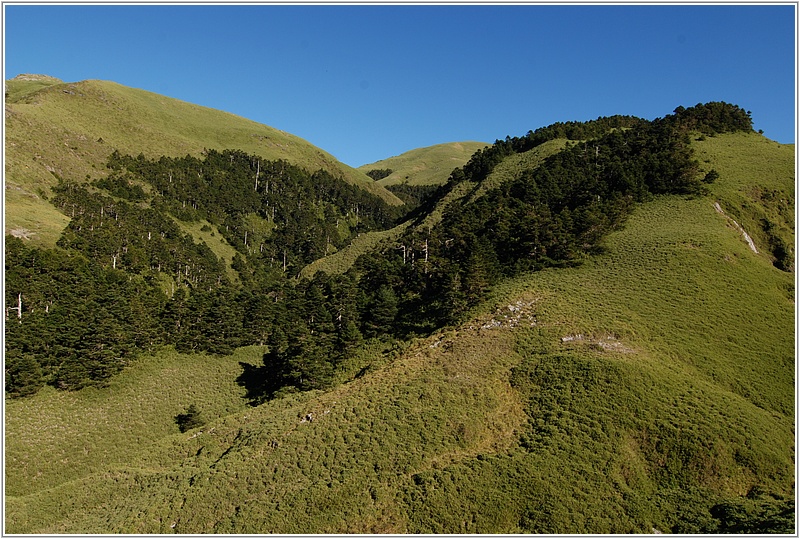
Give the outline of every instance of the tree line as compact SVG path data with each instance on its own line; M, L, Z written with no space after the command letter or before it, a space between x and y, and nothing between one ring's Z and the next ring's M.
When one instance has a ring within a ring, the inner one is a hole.
M468 308L476 304L490 287L500 279L527 271L578 264L586 256L602 251L601 241L609 232L621 226L635 204L657 195L699 195L713 178L702 174L690 148L690 132L699 131L712 133L753 130L749 114L737 106L720 103L711 103L687 109L680 107L671 115L651 121L621 115L583 123L555 124L519 138L506 138L475 154L466 165L451 174L447 187L470 181L477 188L506 156L527 151L553 138L568 138L567 148L473 201L469 195L448 205L440 223L430 229L412 228L391 247L363 257L356 264L362 273L362 285L375 290L376 286L389 286L398 300L398 313L393 331L404 336L455 322Z
M110 175L89 185L63 181L54 190L53 203L71 219L55 250L36 248L10 236L6 240L6 391L13 396L29 395L46 383L68 390L103 383L143 352L170 344L178 350L224 354L247 344L269 345L263 366L248 374L262 391L250 397L257 401L288 385L303 390L328 387L344 361L365 340L420 336L457 321L499 280L526 271L579 264L585 257L601 251L604 235L621 226L635 204L654 196L702 194L708 175L703 176L689 146L689 133L752 130L749 114L733 104L712 103L686 109L680 107L671 115L651 121L625 116L553 125L517 138L506 138L477 153L434 192L420 191L408 208L391 208L381 199L323 171L311 173L283 161L269 161L238 151L207 151L203 157L145 159L113 153L109 158ZM473 201L467 196L448 205L439 224L430 228L412 227L392 245L360 257L344 275L317 274L312 280L293 278L305 264L345 246L357 233L390 227L404 218L419 219L461 181L478 188L500 161L554 138L568 138L567 148ZM237 250L229 269L203 242L198 243L178 223L202 221L209 233L218 233Z
M292 278L305 264L345 246L359 233L392 226L403 210L392 207L375 195L321 170L311 173L283 161L269 161L237 151L206 151L203 157L145 159L113 153L108 160L109 176L89 183L61 180L53 190L52 203L71 219L54 249L34 248L9 235L6 240L6 392L12 396L30 395L47 382L61 389L76 389L89 385L101 385L142 352L173 344L178 350L227 354L240 345L264 344L278 326L295 322L284 313L288 304L295 316L304 317ZM231 272L204 241L199 242L178 223L205 221L204 230L221 236L236 249ZM311 326L317 338L321 333L318 316Z

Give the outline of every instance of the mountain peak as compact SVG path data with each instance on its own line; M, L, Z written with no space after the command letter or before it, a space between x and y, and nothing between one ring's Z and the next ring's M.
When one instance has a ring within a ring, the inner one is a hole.
M39 74L20 74L9 80L14 81L39 82L57 83L64 83L61 79L47 75Z

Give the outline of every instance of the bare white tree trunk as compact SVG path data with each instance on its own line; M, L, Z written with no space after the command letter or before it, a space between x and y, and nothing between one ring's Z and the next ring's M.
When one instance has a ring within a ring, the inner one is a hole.
M20 292L18 295L17 307L8 307L6 313L7 318L8 316L8 312L12 310L16 310L17 312L17 317L21 324L22 312L22 295Z
M397 248L402 249L403 253L403 264L407 263L406 262L407 248L405 245L401 245Z

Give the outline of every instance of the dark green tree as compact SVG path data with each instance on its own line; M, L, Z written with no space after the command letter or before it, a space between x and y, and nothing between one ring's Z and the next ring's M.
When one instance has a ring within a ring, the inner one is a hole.
M378 289L369 303L365 315L364 332L367 337L374 337L393 332L394 323L398 313L398 300L393 288L387 285L382 285Z
M182 433L205 424L205 421L201 418L201 414L194 404L191 404L184 413L180 413L175 416L175 422L178 426L180 431Z
M5 375L6 393L12 397L23 397L31 395L37 392L44 384L44 379L42 370L39 363L32 354L22 354L17 351L6 352L5 363Z

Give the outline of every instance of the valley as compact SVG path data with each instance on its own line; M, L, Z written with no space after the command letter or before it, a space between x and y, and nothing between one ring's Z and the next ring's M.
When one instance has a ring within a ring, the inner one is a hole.
M793 533L795 525L794 145L781 145L752 131L747 114L734 105L709 103L649 121L625 116L556 124L493 143L444 144L353 169L288 134L217 112L101 81L71 84L36 77L7 83L6 245L6 533L225 533L510 533ZM203 424L181 433L175 421L193 405ZM118 108L113 121L101 121L107 106Z

